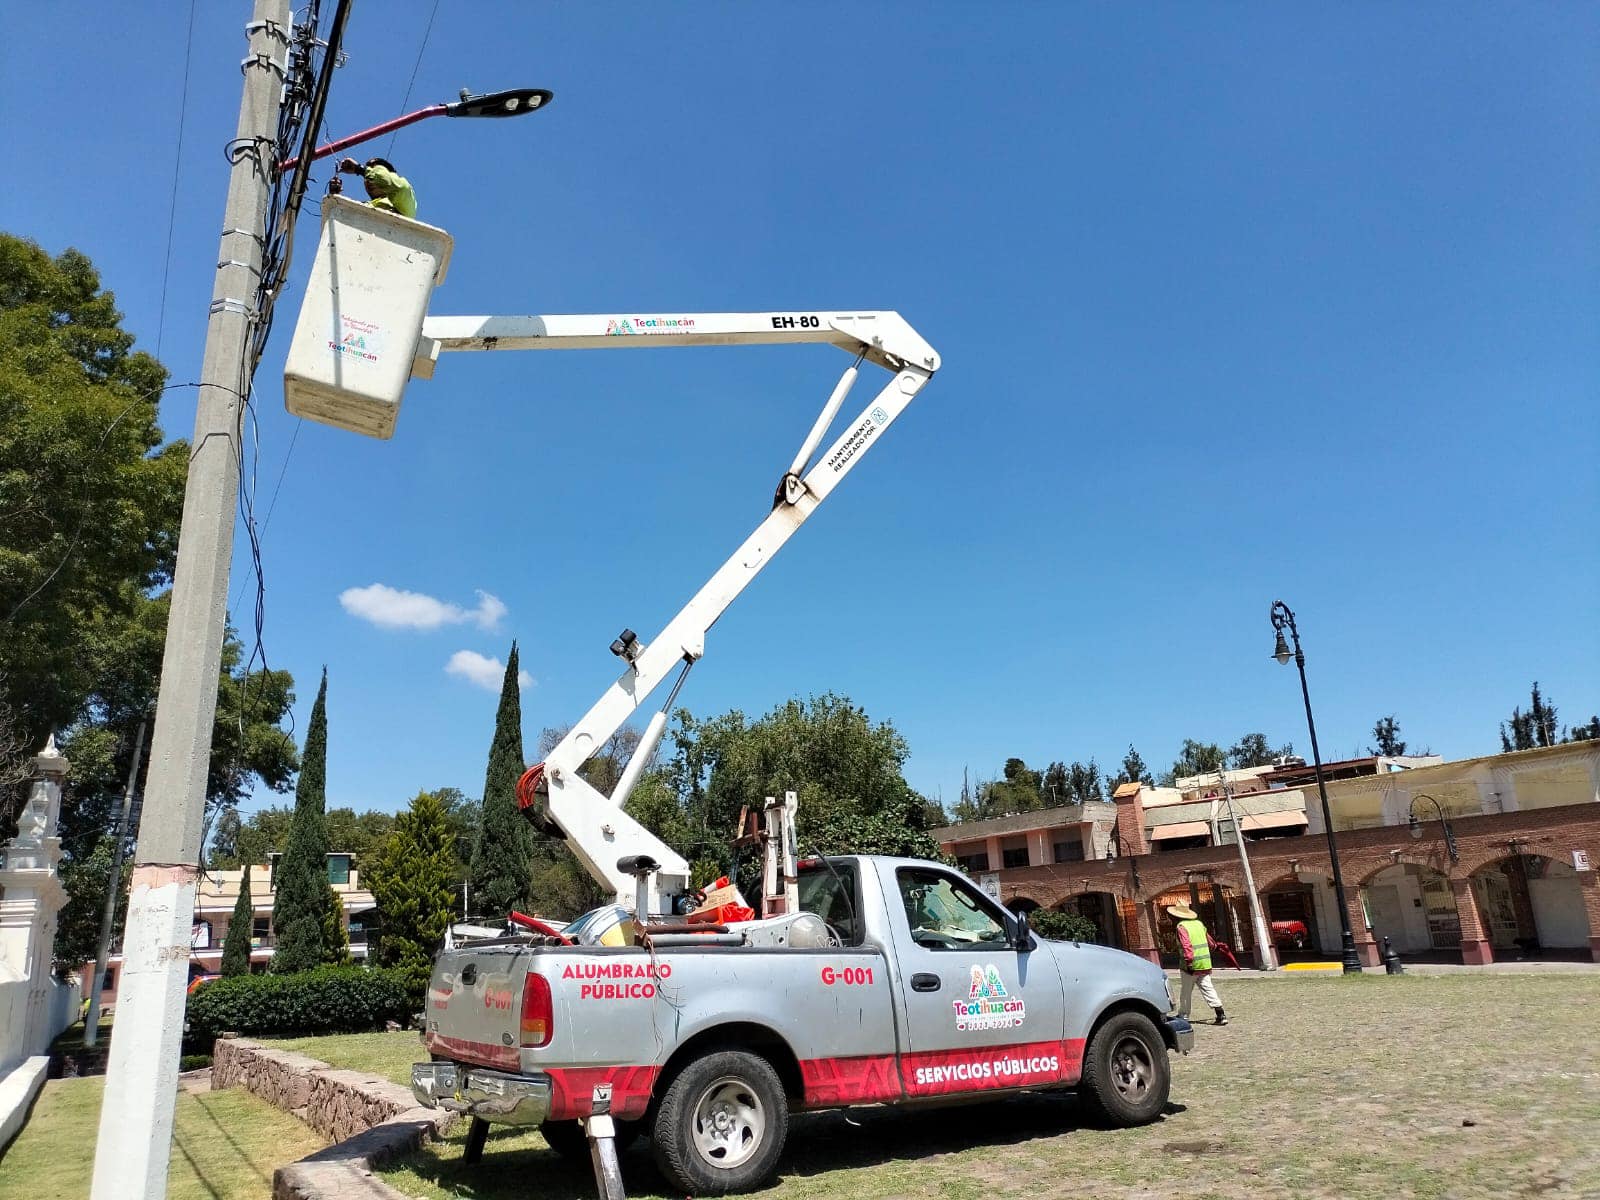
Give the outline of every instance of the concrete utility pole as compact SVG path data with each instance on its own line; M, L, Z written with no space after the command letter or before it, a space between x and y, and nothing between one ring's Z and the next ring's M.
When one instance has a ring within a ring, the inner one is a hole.
M97 943L96 964L91 978L83 1041L85 1048L97 1045L101 999L117 900L120 892L125 843L148 723L148 719L141 719L137 731L133 756L128 775L113 846L113 855L107 888L107 895Z
M1219 772L1230 822L1233 828L1248 896L1257 951L1257 965L1262 969L1275 971L1278 967L1275 948L1270 935L1270 929L1265 919L1255 885L1243 834L1233 803L1233 789L1227 778L1225 762Z
M123 946L123 967L95 1160L92 1200L160 1200L166 1193L205 796L219 679L239 477L238 458L246 362L262 262L276 134L290 47L290 0L255 0L248 55L242 62L244 86L206 340L156 717Z

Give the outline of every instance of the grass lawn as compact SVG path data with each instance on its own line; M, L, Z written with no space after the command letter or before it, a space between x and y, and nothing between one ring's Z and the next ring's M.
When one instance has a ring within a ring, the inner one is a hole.
M1600 1003L1600 975L1478 975L1230 980L1224 971L1218 981L1232 1024L1198 1029L1196 1053L1175 1063L1172 1112L1154 1125L1132 1131L1087 1127L1070 1097L1033 1096L965 1108L816 1114L796 1117L771 1200L908 1196L974 1200L1001 1195L1157 1200L1194 1197L1443 1198L1600 1196L1600 1049L1594 1034ZM591 1175L555 1156L535 1133L496 1129L478 1168L461 1165L462 1132L384 1173L391 1184L410 1197L526 1198L532 1180L546 1200L575 1200L595 1194ZM309 1040L293 1047L329 1062L375 1070L404 1083L418 1047L414 1033ZM643 1142L622 1160L630 1196L667 1195Z
M216 1092L178 1092L169 1182L169 1200L266 1200L271 1194L274 1169L323 1147L327 1143L308 1126L239 1088ZM36 1103L29 1122L0 1161L0 1195L38 1200L80 1200L89 1193L104 1084L103 1076L48 1081Z

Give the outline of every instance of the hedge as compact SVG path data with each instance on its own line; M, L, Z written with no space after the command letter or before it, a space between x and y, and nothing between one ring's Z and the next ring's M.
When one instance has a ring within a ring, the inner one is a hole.
M355 966L330 966L287 975L264 974L226 977L206 983L189 996L186 1006L189 1037L207 1044L224 1030L248 1035L353 1032L382 1028L387 1021L405 1022L412 1013L405 982L400 972Z
M1099 931L1094 922L1077 913L1043 909L1029 913L1030 928L1038 935L1049 940L1087 942L1095 942Z

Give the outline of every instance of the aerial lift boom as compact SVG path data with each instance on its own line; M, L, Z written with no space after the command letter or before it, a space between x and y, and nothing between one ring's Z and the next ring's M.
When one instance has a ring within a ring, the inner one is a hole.
M619 678L519 785L519 797L541 827L562 835L586 870L631 908L643 901L650 915L670 914L674 898L690 889L687 861L624 811L623 805L662 738L673 702L690 668L704 655L706 634L736 598L904 410L940 366L937 354L896 312L791 311L763 313L437 317L425 318L412 373L431 378L439 353L447 351L827 343L855 357L828 398L795 457L779 481L771 512L655 638L646 644L628 629L610 647L626 664ZM578 772L676 669L678 676L664 705L654 714L610 797L600 794ZM865 361L886 368L893 376L819 456L818 451Z

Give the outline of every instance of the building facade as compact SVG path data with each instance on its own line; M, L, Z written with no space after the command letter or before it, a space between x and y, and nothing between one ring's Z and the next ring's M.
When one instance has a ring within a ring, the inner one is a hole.
M223 950L241 887L243 870L207 871L199 887L191 936L190 972L192 976L219 974ZM329 883L342 905L342 922L348 939L351 958L359 963L367 960L368 936L376 917L373 896L362 885L351 854L338 852L327 855ZM273 854L271 862L251 867L250 898L252 912L251 971L264 971L274 954L275 940L272 918L275 896L275 876L279 855ZM112 1010L121 973L121 954L111 954L102 991L102 1011ZM84 980L92 979L94 966L92 959L84 969Z
M1324 765L1350 924L1362 962L1378 966L1385 939L1401 956L1480 964L1506 959L1543 957L1600 958L1600 743L1583 742L1467 760L1367 758ZM1166 905L1189 902L1244 966L1254 959L1255 946L1236 842L1243 835L1264 912L1282 956L1338 956L1342 932L1313 768L1294 763L1185 780L1168 789L1124 784L1107 804L1048 810L942 828L933 834L973 877L1014 909L1071 909L1096 922L1102 940L1156 961L1175 962L1176 944ZM1056 858L1052 841L1062 828L1106 830L1087 839L1082 860Z

